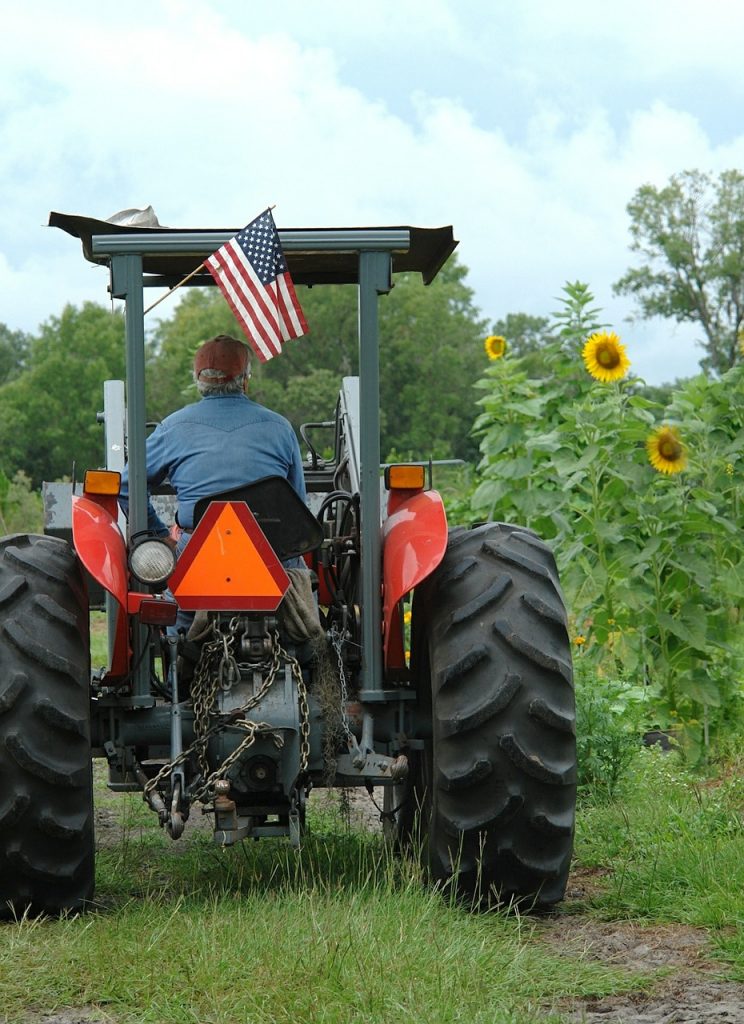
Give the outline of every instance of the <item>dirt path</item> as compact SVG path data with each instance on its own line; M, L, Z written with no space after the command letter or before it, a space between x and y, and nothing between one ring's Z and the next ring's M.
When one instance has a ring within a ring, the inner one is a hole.
M646 991L575 1002L565 1001L554 1008L564 1014L566 1022L636 1024L706 1024L710 1022L744 1022L744 985L722 980L723 964L712 960L707 936L704 931L683 926L644 927L628 922L598 922L579 915L573 916L564 912L538 924L538 931L545 942L569 957L581 956L632 972L648 973L663 970L670 972Z

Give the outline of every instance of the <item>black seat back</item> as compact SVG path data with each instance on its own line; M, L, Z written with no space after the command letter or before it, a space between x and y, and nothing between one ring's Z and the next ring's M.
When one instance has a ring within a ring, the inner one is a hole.
M320 524L304 503L287 479L279 476L269 476L234 489L207 496L196 503L194 510L194 529L201 519L210 503L214 501L244 501L250 509L278 558L283 561L302 555L319 547L323 538L323 531Z

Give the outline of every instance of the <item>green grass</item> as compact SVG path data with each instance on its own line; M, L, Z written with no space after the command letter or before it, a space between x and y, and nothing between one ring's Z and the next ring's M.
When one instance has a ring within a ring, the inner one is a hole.
M566 997L622 991L642 983L590 960L564 957L536 938L531 920L508 914L471 915L423 885L417 866L392 857L379 836L349 831L338 814L314 813L313 832L298 855L280 840L219 849L208 834L196 834L187 845L172 842L159 830L137 796L100 794L108 809L118 803L125 827L118 842L98 856L98 910L86 916L59 921L22 921L2 926L0 941L0 1001L9 1022L22 1021L30 1005L41 1011L61 1006L100 1007L116 1022L355 1022L527 1022L546 1019L546 1008Z
M444 905L436 897L411 888L382 892L358 886L326 890L288 886L277 891L178 895L162 892L122 904L115 912L59 923L10 926L0 961L17 965L0 987L5 1008L22 1008L32 990L36 1006L103 1004L115 1020L135 1021L325 1021L332 1022L393 1021L525 1021L537 1019L537 1005L563 995L616 991L624 987L619 973L549 954L530 938L530 926L501 916L473 917Z
M116 842L98 854L98 909L84 917L58 921L21 921L0 926L0 1002L8 1022L22 1021L30 1009L47 1010L62 1006L99 1008L113 1022L340 1022L505 1022L560 1021L562 1000L625 991L652 984L654 976L625 973L543 939L544 929L527 917L502 913L472 915L424 886L417 866L393 857L378 836L349 830L340 816L328 811L311 813L312 832L298 855L279 839L219 849L209 835L195 830L188 842L172 843L158 827L138 795L113 795L102 789L98 772L97 802L120 817ZM583 799L577 830L578 865L603 869L602 888L581 904L567 904L562 913L580 913L601 919L692 925L707 930L723 975L744 981L744 859L742 855L744 788L737 763L729 764L718 778L706 779L684 769L673 755L641 752L612 800Z
M97 805L117 815L116 843L100 851L97 860L97 910L83 918L55 921L24 921L0 926L0 1002L8 1022L23 1021L30 1007L41 1011L60 1006L100 1008L114 1022L345 1022L523 1022L562 1019L545 1015L565 999L610 994L653 982L651 976L629 975L577 954L562 955L541 940L530 918L504 914L471 915L425 887L416 865L393 858L378 836L348 830L340 816L316 810L311 814L312 833L297 855L282 841L264 841L222 850L213 845L210 833L193 833L187 842L171 843L137 794L110 794L97 770ZM685 925L708 930L711 950L727 977L744 982L744 766L735 753L713 778L685 769L678 756L653 749L640 751L627 767L611 761L612 785L606 785L607 764L583 790L577 825L576 858L579 867L600 869L601 885L583 904L566 905L562 912L587 914L597 919ZM91 614L92 662L99 666L107 660L105 615ZM597 735L613 734L607 721L600 721Z
M586 806L578 818L576 857L587 866L611 867L602 891L592 899L589 911L608 920L627 919L657 923L678 923L708 930L711 952L720 958L727 978L744 982L744 765L741 758L729 761L717 775L708 778L684 768L674 755L664 755L653 749L640 754L623 785L619 800Z
M108 648L106 615L102 612L92 611L90 614L90 634L91 664L94 669L108 664Z
M744 920L744 780L739 773L741 765L730 765L722 778L706 778L681 766L675 755L663 755L657 748L641 752L625 781L617 801L584 806L578 822L577 857L588 866L613 865L604 893L594 901L594 909L612 918L624 917L674 922L719 929Z

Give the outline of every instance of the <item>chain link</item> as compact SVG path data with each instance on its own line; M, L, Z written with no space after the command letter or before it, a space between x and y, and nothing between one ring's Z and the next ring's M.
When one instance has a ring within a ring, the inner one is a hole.
M145 784L143 795L144 799L178 766L196 753L203 784L193 794L193 799L208 803L213 799L215 782L222 779L261 734L270 737L278 750L284 746L284 737L266 722L255 722L243 716L259 704L276 680L283 659L289 665L297 688L300 723L300 775L306 775L310 753L310 718L306 687L299 662L281 646L278 632L272 635L272 658L263 682L250 699L224 716L221 720L210 726L212 710L218 692L228 677L231 683L240 677L240 667L235 655L239 617L233 617L224 633L215 620L211 624L212 638L204 642L191 687L195 740L177 758L163 766L157 774ZM245 731L245 737L211 774L207 754L209 741L229 727Z
M231 723L231 727L245 731L247 735L241 742L206 779L204 783L193 795L193 799L205 803L211 801L214 797L214 789L216 782L225 777L232 766L255 741L257 735L265 735L271 738L278 750L284 746L284 737L265 722L256 722L246 719L241 719Z
M348 742L352 742L353 738L350 730L347 710L348 704L348 690L343 658L343 636L334 624L327 635L335 652L337 661L340 692L340 713L341 727Z
M291 667L297 686L300 717L300 772L303 776L307 773L310 753L310 719L307 695L307 690L299 663L293 658L291 662Z

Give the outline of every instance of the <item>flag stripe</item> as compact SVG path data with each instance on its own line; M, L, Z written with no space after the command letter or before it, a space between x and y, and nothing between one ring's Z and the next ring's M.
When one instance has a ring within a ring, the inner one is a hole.
M272 357L274 353L259 334L252 322L252 313L245 305L240 294L236 290L233 284L225 274L222 267L217 263L211 264L208 260L207 267L214 278L232 311L245 333L251 345L261 361L265 362Z
M240 311L238 318L243 326L250 325L254 332L248 336L258 354L263 356L264 360L270 359L280 351L278 326L270 323L264 315L252 292L245 287L244 275L238 272L227 246L210 257L218 263L220 277L218 281L225 295Z
M287 272L280 276L283 285L286 289L295 312L300 333L306 333L308 330L308 326L301 308L291 276Z
M281 287L281 275L277 279L277 304L281 311L281 326L283 341L295 336L295 323L294 310L288 300L285 289Z
M250 263L239 248L228 244L223 251L225 266L235 287L240 290L252 310L258 329L263 331L263 337L275 350L274 354L278 354L281 350L279 325L276 310L266 300L266 290L257 277Z
M227 248L226 257L230 260L236 273L243 281L247 287L254 301L253 305L265 318L267 329L278 337L279 329L277 313L272 303L266 301L266 287L262 284L240 246L235 244L234 238Z
M291 337L297 337L307 333L308 327L297 298L291 278L286 273L278 275L277 279L282 306L286 311L284 318L287 323L291 323L292 327Z

